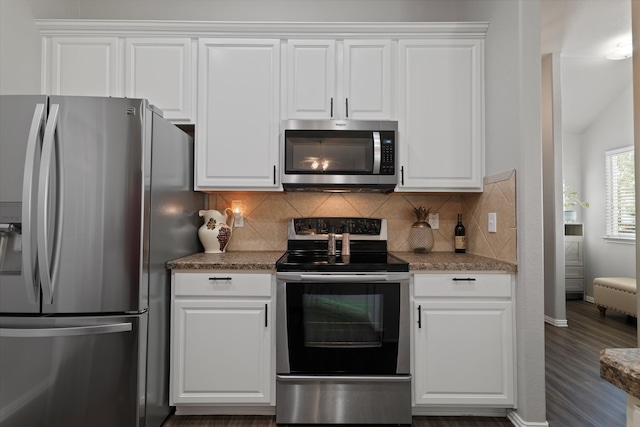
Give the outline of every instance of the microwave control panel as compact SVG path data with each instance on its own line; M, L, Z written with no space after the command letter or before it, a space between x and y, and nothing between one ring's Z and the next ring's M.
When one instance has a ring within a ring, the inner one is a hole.
M387 175L393 175L395 172L395 146L393 138L385 138L383 134L381 144L381 153L380 174Z

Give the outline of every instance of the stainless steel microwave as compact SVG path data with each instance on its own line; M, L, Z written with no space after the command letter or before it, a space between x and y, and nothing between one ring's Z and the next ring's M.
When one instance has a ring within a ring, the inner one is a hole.
M392 192L398 183L397 158L397 133L398 125L396 121L338 120L287 120L282 122L282 140L284 160L282 171L282 183L285 191L332 191L355 192Z

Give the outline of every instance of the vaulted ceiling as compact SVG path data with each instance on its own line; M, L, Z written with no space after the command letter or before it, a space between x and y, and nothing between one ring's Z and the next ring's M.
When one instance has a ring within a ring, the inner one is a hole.
M610 54L620 42L631 41L631 0L541 0L541 54L560 53L562 65L562 123L565 132L577 134L583 133L599 114L624 90L631 84L632 78L631 58L613 61L604 58Z

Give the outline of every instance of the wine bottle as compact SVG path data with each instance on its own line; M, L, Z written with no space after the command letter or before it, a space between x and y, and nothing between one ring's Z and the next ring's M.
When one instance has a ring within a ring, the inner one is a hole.
M465 228L462 222L462 214L458 214L458 221L454 231L455 236L454 239L454 247L456 253L466 253L466 243Z

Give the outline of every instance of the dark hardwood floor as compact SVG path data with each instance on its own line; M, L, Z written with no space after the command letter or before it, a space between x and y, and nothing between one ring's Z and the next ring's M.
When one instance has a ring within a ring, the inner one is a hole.
M569 300L567 304L568 329L545 325L546 359L546 395L547 417L550 427L625 427L626 396L624 392L599 377L599 351L604 348L628 348L637 346L636 320L609 310L605 318L601 318L596 307L592 304L579 300ZM275 427L275 417L262 416L171 416L162 427ZM414 417L412 427L507 427L513 425L505 418L475 417Z
M626 348L637 347L637 320L609 309L605 318L600 317L595 305L579 300L569 300L567 304L567 312L568 328L560 328L545 324L546 360L546 397L547 417L550 427L626 427L626 393L600 378L599 369L599 352L605 348Z

